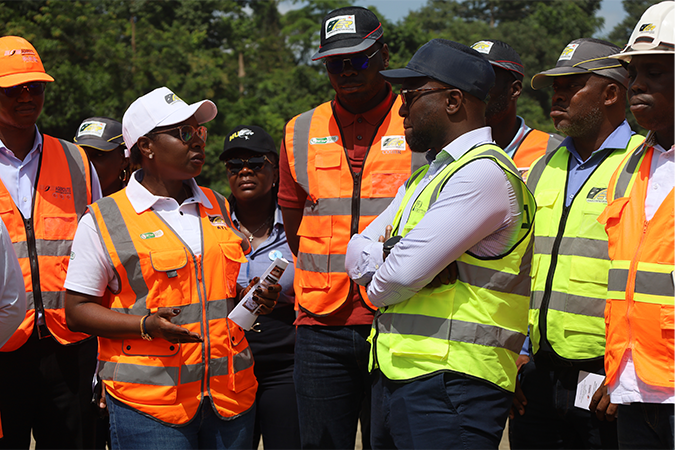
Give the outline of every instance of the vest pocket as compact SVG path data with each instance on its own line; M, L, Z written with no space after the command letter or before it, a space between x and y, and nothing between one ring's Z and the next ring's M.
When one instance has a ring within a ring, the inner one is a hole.
M123 400L133 403L148 405L167 405L176 403L178 386L180 382L180 367L181 363L180 344L172 344L167 341L160 339L149 342L138 339L123 341L122 352L118 358L112 380L113 388L116 394Z
M537 208L537 214L539 217L535 222L535 234L538 236L550 236L555 232L557 224L554 217L553 210L554 206L559 194L559 191L553 190L540 191L535 192L535 197Z
M295 275L301 287L311 289L327 289L330 285L330 261L332 237L332 218L328 216L305 216L302 221L297 233L300 238L298 256L296 262L296 271Z
M396 194L400 186L410 177L410 173L370 173L371 181L371 197L395 197Z
M241 263L246 263L247 260L240 245L235 242L221 242L219 244L224 260L224 275L227 285L227 297L236 297L236 289L237 279Z
M193 276L187 266L188 262L188 258L187 251L183 248L164 251L150 251L149 256L151 266L156 272L160 272L164 274L157 277L159 281L152 285L146 300L146 307L149 309L165 306L178 306L190 304L192 302L191 295L191 281Z
M673 333L675 330L675 318L674 316L675 310L674 306L670 305L661 305L660 310L660 323L661 329L664 333L664 338L668 338L673 339Z
M73 214L67 214L63 215L48 215L42 216L42 218L44 229L44 238L50 240L72 240L74 236L77 225L77 216Z

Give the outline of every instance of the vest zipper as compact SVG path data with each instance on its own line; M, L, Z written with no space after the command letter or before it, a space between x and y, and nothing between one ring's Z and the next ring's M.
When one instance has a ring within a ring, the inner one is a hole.
M49 337L52 335L47 326L42 296L40 278L38 259L33 221L32 217L28 219L24 219L24 224L26 235L27 246L31 271L31 279L33 292L35 315L35 322L39 338L41 339Z
M567 219L573 203L572 201L569 207L564 205L558 232L554 242L551 254L551 258L545 286L544 295L540 308L539 323L539 327L541 335L541 343L545 341L550 349L555 353L555 351L547 339L547 328L546 328L548 308L552 291L552 286L560 247L563 237Z

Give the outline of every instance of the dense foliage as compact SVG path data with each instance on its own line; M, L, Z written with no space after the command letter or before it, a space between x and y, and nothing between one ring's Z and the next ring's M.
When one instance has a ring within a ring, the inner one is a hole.
M262 125L279 144L286 122L295 115L331 98L333 93L322 65L309 59L317 47L321 18L332 9L351 4L349 0L299 0L284 15L280 11L280 0L94 0L90 1L32 0L0 2L0 35L17 35L25 37L37 48L48 73L57 80L48 86L44 110L39 122L41 130L54 136L71 139L82 119L97 114L120 120L127 106L137 97L165 84L189 103L208 97L218 105L218 117L208 125L207 164L198 182L224 193L228 191L224 168L217 160L225 134L238 124ZM387 22L380 10L372 9L381 18L392 54L391 67L403 67L421 44L438 36L470 45L481 38L497 38L509 43L520 53L526 68L525 91L519 102L519 112L532 127L553 131L548 115L550 100L549 90L534 91L528 86L531 76L554 65L565 44L575 38L592 36L602 28L604 18L598 17L600 0L499 1L495 0L428 0L426 5L396 23ZM636 21L653 0L623 0L628 16L608 37L620 46L624 45Z

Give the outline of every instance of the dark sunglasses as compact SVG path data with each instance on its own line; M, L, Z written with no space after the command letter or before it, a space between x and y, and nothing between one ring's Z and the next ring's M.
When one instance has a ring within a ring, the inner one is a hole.
M205 144L207 137L207 130L205 126L200 126L195 129L192 125L182 125L176 127L149 133L147 134L157 134L162 133L179 131L178 135L183 142L187 144L196 136L202 140Z
M456 89L452 87L437 87L435 88L422 88L406 90L401 89L399 92L403 103L403 105L410 106L415 99L427 93L432 93L430 92L436 91ZM407 97L409 93L422 92L411 100Z
M264 155L260 156L255 156L248 159L238 158L231 159L225 162L226 167L232 176L236 175L246 166L250 169L254 171L259 171L265 166L265 162L269 162L272 166L272 162Z
M5 88L1 88L5 96L9 98L14 98L19 96L25 88L29 93L31 95L36 96L40 95L45 92L46 83L42 82L32 82L19 85L9 87Z
M341 58L328 58L324 60L324 64L328 72L332 74L341 74L344 70L344 65L345 61L349 61L353 69L359 71L367 69L369 66L369 60L381 50L377 49L374 53L369 56L362 54L345 59Z

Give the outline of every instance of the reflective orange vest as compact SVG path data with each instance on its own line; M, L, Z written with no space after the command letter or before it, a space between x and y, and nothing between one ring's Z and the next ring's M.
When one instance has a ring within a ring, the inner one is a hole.
M341 307L351 297L355 284L351 282L345 270L345 253L351 236L362 231L391 203L399 188L415 170L426 163L424 154L411 152L405 141L403 120L398 114L402 101L397 95L387 115L379 126L376 135L365 156L361 173L352 173L340 129L330 101L292 119L286 126L285 143L291 173L294 179L307 193L308 197L298 231L299 243L294 282L296 300L302 309L315 316L329 315ZM360 289L361 295L369 308L376 309L367 299L364 289Z
M535 160L547 153L550 153L558 147L562 141L562 137L537 130L531 128L514 153L512 158L522 176L530 169Z
M157 214L149 209L137 215L128 199L125 189L98 201L90 207L120 284L119 292L105 292L102 305L121 313L143 316L163 307L180 308L182 312L171 321L203 336L203 342L174 344L159 338L147 342L140 337L133 339L111 339L99 337L99 374L109 394L128 405L167 424L180 425L189 422L195 415L203 398L209 396L220 417L230 418L248 411L254 403L257 385L253 370L253 358L243 330L226 317L235 304L237 278L240 264L247 261L243 253L249 250L249 241L234 233L226 200L212 191L202 188L213 206L210 210L200 204L203 254L198 258Z
M673 187L651 220L645 220L645 200L654 148L648 144L642 146L623 161L611 179L608 191L608 206L598 220L605 225L609 240L609 256L611 260L608 287L608 299L605 310L606 336L605 368L608 383L612 383L617 376L624 352L630 347L638 378L651 386L674 387L674 248Z
M73 239L79 219L91 201L91 179L90 166L85 153L80 147L43 134L43 143L34 195L32 217L25 221L4 184L0 182L0 214L10 234L23 273L27 297L27 312L22 324L0 351L14 351L25 343L33 331L37 311L42 311L45 323L37 324L40 336L52 335L60 344L71 344L87 338L88 334L71 332L66 325L64 306L65 293L64 284Z

